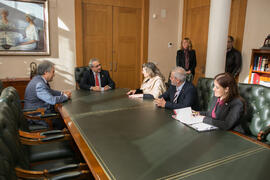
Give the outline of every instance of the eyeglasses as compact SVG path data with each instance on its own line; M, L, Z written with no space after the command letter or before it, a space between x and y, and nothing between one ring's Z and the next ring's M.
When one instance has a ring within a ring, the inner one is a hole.
M100 64L97 65L92 67L97 68L101 66L101 64Z

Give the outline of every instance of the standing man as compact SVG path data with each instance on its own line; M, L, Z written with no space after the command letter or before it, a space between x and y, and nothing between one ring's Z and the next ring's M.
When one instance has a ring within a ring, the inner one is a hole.
M171 85L168 90L157 99L154 101L155 103L158 107L162 107L168 109L176 109L181 108L190 107L194 110L198 110L198 100L197 91L193 84L189 82L186 81L186 71L181 67L177 67L172 70L170 77L171 83Z
M55 70L54 65L52 62L46 60L44 61L38 65L37 72L38 75L33 78L28 84L25 91L24 101L25 99L24 107L25 109L40 108L45 108L46 112L49 113L54 112L54 105L66 101L71 98L71 92L69 91L59 91L51 89L49 83L50 82L52 81L55 74ZM53 126L57 129L61 129L65 126L63 126L63 122L60 122L60 119L57 119L53 120ZM43 121L39 121L41 122L39 123L44 125Z
M234 77L237 77L241 71L242 61L241 53L233 47L234 39L232 36L228 36L227 49L226 59L226 63L225 72L231 73Z
M113 80L111 79L108 71L102 69L101 65L98 59L94 58L91 58L89 62L89 66L90 70L84 72L82 80L79 85L81 89L97 91L105 91L116 88L115 87L115 84Z

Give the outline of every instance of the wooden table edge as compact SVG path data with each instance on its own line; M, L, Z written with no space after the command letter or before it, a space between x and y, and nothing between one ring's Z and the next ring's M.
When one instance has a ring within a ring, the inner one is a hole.
M265 147L269 149L270 149L270 145L267 144L259 141L250 137L247 136L238 132L231 130L229 131L232 132L232 133L245 139L254 143Z
M74 140L83 156L95 179L100 180L100 179L104 180L108 180L111 178L109 178L104 170L95 157L91 149L90 150L87 144L81 135L77 128L72 121L69 116L65 109L61 106L59 106L58 109L60 113Z

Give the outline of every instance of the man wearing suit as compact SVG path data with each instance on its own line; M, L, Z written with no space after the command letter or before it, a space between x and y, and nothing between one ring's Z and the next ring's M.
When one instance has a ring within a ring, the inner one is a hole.
M25 93L24 99L25 101L24 105L24 109L28 109L45 108L46 112L50 113L54 111L54 105L68 100L71 96L71 92L69 91L59 91L51 89L48 83L52 81L54 76L55 70L54 65L52 62L48 61L43 61L42 63L38 65L37 72L38 75L33 78L28 84L26 88ZM58 119L52 121L55 128L59 129L63 126L62 122L57 122L60 120ZM43 121L39 121L39 124L46 125ZM29 122L32 123L34 122Z
M186 107L190 107L194 110L198 110L198 105L197 98L198 100L197 91L195 87L194 87L192 83L186 81L186 71L181 67L177 67L172 70L170 77L171 83L171 85L168 90L157 99L156 98L155 103L158 107L162 107L168 109L177 109Z
M79 85L81 89L97 91L105 91L116 88L115 87L115 84L113 80L111 79L108 71L102 69L101 65L98 59L94 58L92 58L89 63L90 70L84 72L82 80Z

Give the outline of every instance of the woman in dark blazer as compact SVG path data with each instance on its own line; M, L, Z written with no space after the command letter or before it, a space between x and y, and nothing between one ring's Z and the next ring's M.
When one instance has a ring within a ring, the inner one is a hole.
M243 122L240 122L241 117L244 115L245 109L245 105L244 101L239 94L237 85L234 78L231 74L227 73L221 73L216 76L214 82L214 89L213 87L214 94L214 98L210 110L206 112L197 112L197 114L204 116L203 122L209 124L216 126L223 130L235 130L239 132L244 133L245 126L244 126Z
M188 38L184 38L181 43L181 49L177 51L176 64L176 66L179 66L185 69L187 74L187 80L192 81L195 75L196 61L196 55L195 50L192 49L192 44L190 39Z

